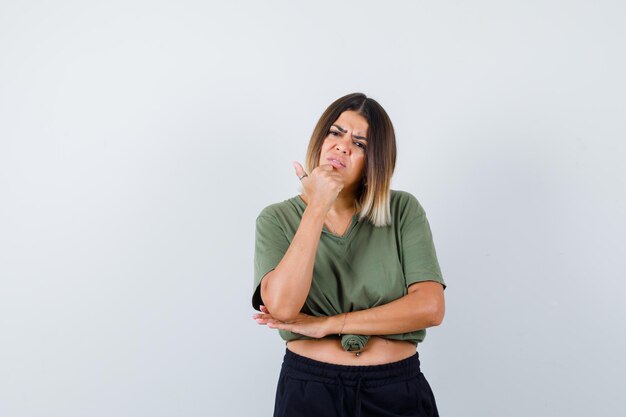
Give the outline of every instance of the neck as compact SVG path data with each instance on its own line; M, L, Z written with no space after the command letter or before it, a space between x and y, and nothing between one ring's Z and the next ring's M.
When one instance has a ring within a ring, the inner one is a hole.
M354 214L356 210L356 197L351 193L346 193L340 192L340 193L330 209L330 211L334 212L338 214L349 213L347 212Z
M337 198L331 207L329 211L339 214L343 214L349 212L353 214L356 212L356 197L352 194L340 192ZM305 203L307 204L309 203L308 198L305 194L300 194Z

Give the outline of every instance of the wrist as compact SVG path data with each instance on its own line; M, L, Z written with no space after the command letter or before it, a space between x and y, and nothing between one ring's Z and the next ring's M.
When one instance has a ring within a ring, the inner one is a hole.
M328 317L327 326L327 334L339 335L340 337L344 333L344 329L346 321L347 313L342 313L337 315Z
M304 213L304 214L308 214L313 217L315 218L319 218L324 219L326 215L329 210L329 207L325 207L324 205L313 203L309 203L306 207Z

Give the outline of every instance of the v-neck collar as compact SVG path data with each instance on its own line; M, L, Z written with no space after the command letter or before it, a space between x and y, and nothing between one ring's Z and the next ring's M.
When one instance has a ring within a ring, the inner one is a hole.
M323 224L322 233L324 233L330 237L338 240L343 241L350 237L352 233L355 229L356 225L358 222L358 212L353 215L350 224L343 235L337 235L333 233ZM293 198L298 206L304 211L307 206L306 202L303 200L300 194Z

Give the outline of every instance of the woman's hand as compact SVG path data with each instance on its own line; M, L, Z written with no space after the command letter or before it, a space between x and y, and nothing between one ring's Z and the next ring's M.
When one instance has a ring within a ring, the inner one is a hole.
M301 180L305 195L307 196L309 205L317 205L327 210L332 206L344 186L344 180L342 176L332 165L328 164L319 165L309 174L303 177L306 173L300 163L293 162L296 174Z
M262 312L252 315L258 324L265 325L273 329L286 330L314 338L321 338L332 333L329 323L328 317L317 317L301 313L292 321L288 322L283 322L273 318L265 306L261 305L260 307Z

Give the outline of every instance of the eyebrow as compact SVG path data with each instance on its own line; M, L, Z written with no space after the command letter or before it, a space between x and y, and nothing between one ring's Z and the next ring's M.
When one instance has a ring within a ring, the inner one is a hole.
M335 124L333 124L332 127L336 127L338 129L343 133L347 133L347 130ZM367 138L362 136L352 135L354 138L367 141Z

